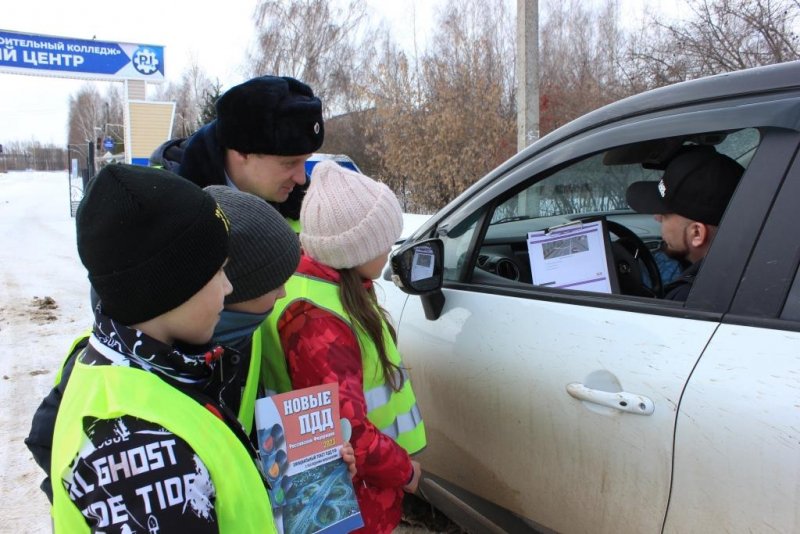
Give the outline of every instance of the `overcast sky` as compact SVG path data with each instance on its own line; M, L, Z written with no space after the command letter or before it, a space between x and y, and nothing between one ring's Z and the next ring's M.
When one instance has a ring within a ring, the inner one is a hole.
M164 46L166 78L175 82L194 57L211 78L219 78L224 88L243 81L242 62L253 37L252 13L257 0L138 0L131 2L92 0L31 0L17 4L15 9L3 9L0 29L19 32L79 39L158 45ZM0 73L0 144L34 139L44 143L66 144L69 97L80 89L86 80L19 75ZM436 6L442 4L442 0L366 0L376 13L390 24L394 37L404 44L410 44L413 25L417 26L418 39L425 39L431 28ZM660 6L665 0L621 0L621 4L637 6L642 2ZM506 0L513 8L517 0ZM629 6L620 11L630 12Z

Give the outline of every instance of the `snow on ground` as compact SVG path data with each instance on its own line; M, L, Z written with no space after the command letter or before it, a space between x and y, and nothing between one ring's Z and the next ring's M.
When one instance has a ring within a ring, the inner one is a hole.
M49 503L38 487L43 476L23 442L28 433L33 412L52 386L54 374L74 338L91 325L88 281L76 251L74 219L70 215L68 176L65 172L13 172L0 175L0 264L2 268L0 283L0 358L2 365L0 384L0 432L3 437L0 458L0 492L4 497L0 504L1 532L50 533Z

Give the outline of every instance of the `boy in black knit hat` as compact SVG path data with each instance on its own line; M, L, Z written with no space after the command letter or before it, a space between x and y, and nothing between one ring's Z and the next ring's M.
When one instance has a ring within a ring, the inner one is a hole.
M220 397L206 393L224 349L209 344L231 285L222 269L229 251L229 220L208 192L166 171L125 165L115 165L104 168L89 185L76 217L79 255L101 300L87 348L77 357L58 412L53 439L51 474L53 485L53 516L55 532L103 531L108 532L150 531L169 532L275 532L269 500L253 447L235 416Z
M202 385L202 393L216 399L236 415L245 433L250 435L253 427L255 398L264 393L260 381L262 348L259 327L277 299L284 295L283 285L295 270L300 259L300 247L298 238L275 209L258 197L223 186L210 186L205 189L214 199L225 215L229 231L229 258L223 270L235 289L225 297L225 308L221 313L213 335L214 342L225 345L225 351L213 367L213 376ZM72 349L57 384L41 404L34 417L32 428L26 443L41 467L49 473L54 421L64 389L69 378L77 351ZM348 444L341 453L351 470L355 471L352 448ZM42 488L52 502L52 490L49 478L43 481Z
M226 275L233 286L233 291L225 297L225 309L219 314L213 335L214 342L225 346L225 353L215 364L212 377L202 388L203 392L225 404L237 417L248 435L252 430L255 397L264 390L260 385L261 342L257 330L272 307L275 300L283 295L283 285L296 269L300 256L299 239L276 210L259 197L224 186L210 186L205 188L226 216L229 232L229 257L224 269ZM26 443L37 462L45 471L49 473L54 421L63 393L73 368L75 356L85 344L85 333L71 349L53 388L36 411ZM108 296L111 292L111 310L118 308L113 295L114 284L106 284L101 278L99 291ZM52 490L50 480L45 478L41 487L52 502ZM132 311L127 306L116 314L125 318ZM152 300L153 296L143 293L139 296ZM159 266L169 270L169 265L164 262ZM143 226L135 231L150 232ZM100 305L107 313L109 304Z

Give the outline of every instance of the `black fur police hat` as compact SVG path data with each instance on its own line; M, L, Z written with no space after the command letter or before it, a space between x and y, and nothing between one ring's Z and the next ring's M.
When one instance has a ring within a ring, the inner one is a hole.
M248 154L252 153L289 156L314 153L321 146L324 138L324 127L321 100L315 96L308 85L290 77L262 76L247 81L230 89L221 96L216 103L218 140L222 146Z

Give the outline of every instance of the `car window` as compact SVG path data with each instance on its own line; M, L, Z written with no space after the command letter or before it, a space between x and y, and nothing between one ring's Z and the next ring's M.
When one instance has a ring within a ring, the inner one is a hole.
M615 148L576 160L544 174L532 177L513 190L507 191L458 226L458 232L449 232L445 241L445 280L466 279L478 284L483 283L534 287L528 244L529 233L549 230L571 224L601 219L612 230L608 234L609 265L614 275L618 269L622 280L616 292L636 296L652 296L653 277L657 276L663 286L676 278L685 266L661 252L661 232L659 222L651 215L633 212L625 199L628 185L638 181L659 181L667 161L682 147L694 144L712 144L718 152L731 156L746 168L758 145L760 137L758 130L750 128L731 132L711 133L682 138L659 139ZM629 231L644 243L655 261L655 269L648 267L639 256L635 248L628 246L624 233L617 236L616 229ZM488 222L483 233L476 234L482 220L481 215L487 215ZM465 256L471 249L477 256L474 262L466 262ZM478 234L480 240L473 249L469 245ZM464 277L461 269L466 267L474 269ZM576 283L570 289L587 290ZM567 265L566 261L559 260L551 265ZM569 261L582 261L579 254ZM574 252L583 252L579 246Z
M465 273L467 253L476 231L483 212L477 212L472 214L453 228L449 229L443 237L443 240L446 244L444 248L445 254L443 264L443 279L449 281L459 281L463 279Z
M642 168L641 165L627 165L611 166L603 164L604 154L601 153L580 161L561 170L549 177L524 189L499 205L492 215L491 224L496 225L516 219L541 219L535 226L556 224L568 221L561 216L567 216L623 210L628 208L625 196L626 187L637 180L657 180L660 173Z

